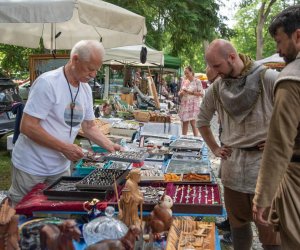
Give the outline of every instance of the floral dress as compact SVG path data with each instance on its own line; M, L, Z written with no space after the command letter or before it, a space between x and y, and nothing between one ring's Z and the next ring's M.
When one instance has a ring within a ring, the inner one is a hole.
M202 97L193 95L187 94L189 95L182 96L180 105L179 110L179 116L182 121L186 121L195 120L198 114L200 109L200 104L201 98ZM201 81L198 79L194 78L192 81L186 80L185 79L183 83L181 89L185 89L194 93L195 92L200 92L204 93L204 92Z

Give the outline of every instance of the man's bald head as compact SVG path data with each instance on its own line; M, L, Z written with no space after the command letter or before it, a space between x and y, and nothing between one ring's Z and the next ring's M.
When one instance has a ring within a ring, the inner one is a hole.
M210 43L206 51L205 56L206 61L208 66L218 73L218 75L223 78L233 77L237 77L241 72L244 66L243 62L240 58L236 50L230 42L222 39L216 39Z
M220 57L224 58L222 59L227 59L230 54L233 54L238 55L237 51L229 41L222 39L216 39L210 43L206 51L205 56L206 60L209 60L210 57L217 55Z

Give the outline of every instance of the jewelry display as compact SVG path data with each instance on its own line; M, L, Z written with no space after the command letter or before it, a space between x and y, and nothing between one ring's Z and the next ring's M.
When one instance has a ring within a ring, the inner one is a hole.
M212 186L211 189L211 204L214 204L215 203L214 196L214 190Z
M200 186L198 193L198 202L200 205L201 202L201 200L202 196L201 198L202 194L202 186Z
M182 184L181 191L180 203L182 203L184 191L184 186Z
M185 203L189 203L190 195L189 196L190 192L190 185L188 185L187 190L187 195L184 197L186 198Z
M200 185L185 184L181 185L175 185L172 197L174 203L197 204L209 205L216 204L220 204L219 200L218 202L219 196L216 201L216 190L217 186L205 185Z
M85 168L91 167L104 168L106 164L106 163L97 162L93 161L87 161L83 160L81 166L82 167L87 167Z
M85 153L84 154L83 160L86 161L99 162L103 162L104 160L103 155L104 154L98 153L88 151Z
M152 203L157 203L158 199L159 201L162 195L163 196L165 192L165 188L163 187L162 187L145 186L141 187L140 186L140 191L143 195L144 199L144 203L149 203L154 204Z
M134 162L139 163L137 162L142 162L147 158L149 154L147 152L141 151L135 152L137 151L117 151L113 153L111 153L105 156L105 159L109 160L122 161L130 162Z
M128 169L130 166L130 164L125 162L113 162L112 164L108 166L108 169L125 170Z
M192 196L193 198L192 203L195 204L196 192L196 186L193 187L193 192Z
M71 180L73 181L71 181L64 180L60 182L54 186L49 190L54 191L76 191L77 189L75 185L77 181Z
M103 169L97 168L94 170L80 181L76 183L76 187L79 189L95 189L102 190L113 189L113 185L115 181L118 183L122 181L127 176L128 172L128 170L111 169Z
M205 185L205 204L209 203L208 202L208 192L207 185Z
M177 184L175 191L175 193L173 198L173 202L174 204L177 200L177 196L179 188L179 187Z
M194 162L187 160L171 159L168 164L166 171L166 173L175 173L179 174L183 173L189 173L193 172L201 174L206 174L210 172L210 169L209 162L205 160L193 161Z
M170 144L170 148L179 149L197 150L201 150L203 146L203 142L201 142L193 140L186 140L178 139L176 140Z

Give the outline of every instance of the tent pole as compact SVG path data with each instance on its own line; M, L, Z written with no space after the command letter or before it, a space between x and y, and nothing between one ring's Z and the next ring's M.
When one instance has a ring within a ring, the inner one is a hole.
M54 25L55 24L51 23L51 40L50 51L51 55L53 51L53 44L54 30Z
M109 79L110 81L109 76L110 74L109 73L110 69L109 71L109 66L106 66L105 69L105 80L104 91L104 95L103 99L108 99L109 87Z

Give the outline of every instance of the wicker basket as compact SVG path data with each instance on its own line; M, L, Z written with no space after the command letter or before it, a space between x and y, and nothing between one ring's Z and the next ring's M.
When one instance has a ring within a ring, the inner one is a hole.
M107 122L100 119L96 119L94 120L97 127L100 128L101 132L106 135L110 133L111 126L112 125ZM79 129L78 135L85 137L82 129L80 127L80 131Z
M152 112L151 114L150 112L150 117L149 121L153 122L164 123L170 123L171 121L171 117L168 115Z
M150 119L150 113L146 111L134 111L134 114L133 112L135 120L141 122L148 122Z

